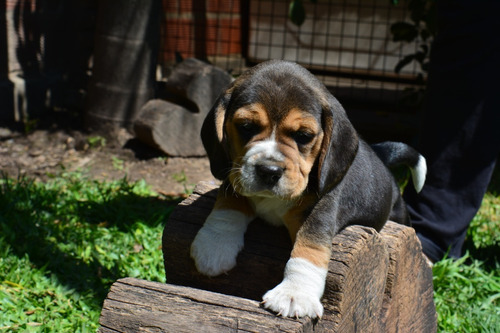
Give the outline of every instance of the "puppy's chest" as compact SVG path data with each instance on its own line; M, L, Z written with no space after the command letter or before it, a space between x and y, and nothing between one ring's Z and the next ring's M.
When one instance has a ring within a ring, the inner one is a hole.
M276 198L252 197L248 197L256 213L256 216L275 226L280 226L284 224L283 217L294 205L294 201L287 201Z

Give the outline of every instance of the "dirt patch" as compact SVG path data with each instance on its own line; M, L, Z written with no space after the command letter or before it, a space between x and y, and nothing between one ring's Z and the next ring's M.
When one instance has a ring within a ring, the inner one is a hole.
M22 174L43 182L64 172L80 172L91 179L106 180L121 179L126 176L131 182L143 179L156 191L168 195L175 195L184 193L201 180L215 180L210 172L208 158L178 158L168 157L157 151L139 142L129 133L125 130L119 130L106 138L94 134L90 134L70 126L61 126L56 123L36 129L25 135L21 130L0 127L0 170L13 178Z

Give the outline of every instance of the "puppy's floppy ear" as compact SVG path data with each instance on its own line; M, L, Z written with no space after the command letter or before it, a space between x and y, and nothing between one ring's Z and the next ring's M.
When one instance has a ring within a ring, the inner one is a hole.
M217 179L224 180L230 171L231 163L226 147L224 131L224 123L227 107L231 96L230 89L228 89L220 95L207 115L202 126L201 133L202 142L209 158L211 172Z
M340 182L352 163L357 153L359 141L357 133L348 118L342 106L333 95L328 92L323 104L322 120L324 133L319 159L318 168L318 190L320 194L324 194L335 185Z

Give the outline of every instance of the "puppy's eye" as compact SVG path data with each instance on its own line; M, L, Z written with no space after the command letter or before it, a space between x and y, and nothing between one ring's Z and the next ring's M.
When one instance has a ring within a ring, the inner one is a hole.
M252 122L244 122L236 124L236 127L238 131L242 138L247 140L251 138L255 135L259 133L261 129L259 125Z
M291 134L292 137L298 145L305 145L311 142L313 139L315 135L312 133L305 131L297 131Z

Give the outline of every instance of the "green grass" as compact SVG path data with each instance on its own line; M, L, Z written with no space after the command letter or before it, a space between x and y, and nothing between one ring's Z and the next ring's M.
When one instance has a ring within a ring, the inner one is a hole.
M138 277L153 281L165 281L161 246L161 235L164 223L176 202L162 200L146 186L144 182L130 183L125 180L109 182L98 182L85 179L77 174L67 174L48 183L39 183L24 179L11 180L4 177L0 184L0 311L0 331L75 332L94 332L97 328L101 306L111 284L118 278L128 276Z
M144 182L131 183L126 180L101 182L86 179L78 174L65 174L45 184L25 179L0 178L0 332L93 332L97 329L102 303L112 283L121 277L132 276L154 281L165 281L161 248L161 235L164 223L177 201L163 199L149 189ZM484 199L482 208L471 224L466 245L467 255L458 261L447 259L436 264L433 269L436 303L440 332L499 332L500 318L500 197L494 186Z
M433 268L433 278L435 294L435 302L438 315L438 332L500 332L500 216L499 173L497 172L482 203L481 209L472 221L467 233L467 237L465 245L466 255L458 260L446 259L435 264Z
M438 315L439 332L500 332L500 270L498 266L494 269L487 268L484 263L476 259L471 258L469 254L455 261L447 259L436 264L433 269L435 296L435 302Z

